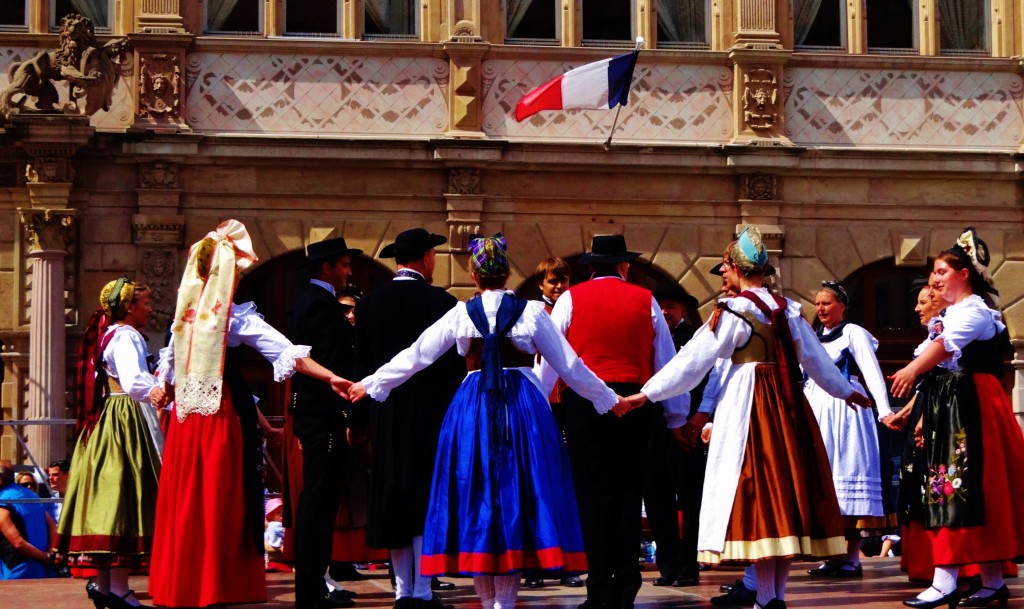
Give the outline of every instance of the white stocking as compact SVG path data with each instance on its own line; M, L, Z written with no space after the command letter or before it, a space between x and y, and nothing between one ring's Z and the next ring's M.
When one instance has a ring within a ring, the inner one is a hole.
M919 594L917 598L924 601L935 601L951 593L956 589L957 585L958 567L939 567L935 567L932 586Z
M517 573L494 576L495 598L493 609L514 609L516 602L521 581L521 574Z
M494 576L488 575L473 576L474 586L476 593L481 600L483 609L494 609L495 603L495 587Z
M1002 569L1003 563L998 561L994 562L981 563L980 566L982 583L983 589L974 594L971 598L985 598L992 595L1005 585Z
M421 575L422 544L423 540L422 536L413 537L413 547L412 545L414 563L412 596L417 599L430 601L433 597L433 593L431 589L431 577Z
M408 598L413 597L415 572L414 570L415 562L413 556L413 548L411 547L399 548L390 550L392 566L395 578L395 599Z
M858 537L857 539L852 539L847 541L848 552L846 557L846 561L855 567L861 564L860 553L862 543L862 539Z
M775 590L776 598L785 601L785 592L791 567L792 559L779 558L774 560L776 564L775 571Z
M776 571L776 563L774 559L764 559L753 564L755 572L757 588L756 591L756 599L757 603L760 607L764 607L767 603L776 598L775 579Z

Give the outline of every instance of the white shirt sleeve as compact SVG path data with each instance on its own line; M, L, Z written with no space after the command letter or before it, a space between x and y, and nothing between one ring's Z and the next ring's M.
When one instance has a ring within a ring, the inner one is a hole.
M879 420L893 413L889 404L887 387L875 354L877 342L865 329L851 324L845 327L850 351L861 373L861 381L874 401L877 409Z
M394 356L392 360L361 381L369 396L379 402L386 400L392 390L438 359L454 345L456 339L454 330L459 311L465 308L465 303L459 303L423 332L412 345Z
M820 387L827 393L837 398L848 398L855 390L842 374L826 351L810 326L802 316L797 315L789 317L789 323L797 357L805 373Z
M1005 327L1002 323L1000 314L988 308L979 296L973 295L963 301L947 308L943 317L939 321L942 329L939 335L943 340L944 346L949 356L943 364L947 369L958 369L963 347L976 340L986 340L991 338Z
M701 404L699 406L698 411L712 416L715 412L720 394L732 360L724 359L718 359L709 374L708 381L703 392Z
M535 318L536 331L533 339L542 360L557 378L562 378L577 394L593 403L598 413L603 414L611 410L617 401L616 394L588 368L575 352L547 314L542 311ZM550 395L549 389L544 395Z
M729 358L736 349L746 344L751 334L751 327L745 320L730 312L724 311L720 313L718 329L712 332L708 322L698 330L690 341L660 370L645 384L641 391L652 401L664 402L667 398L685 393L696 387L719 358Z
M311 346L295 345L280 332L264 320L255 310L250 302L243 305L237 305L237 312L233 310L228 329L228 346L232 347L244 344L255 349L269 362L273 365L275 383L291 377L295 371L295 360L310 356Z
M117 379L127 395L136 401L149 403L149 392L158 385L158 381L148 370L145 359L147 349L145 341L139 332L133 328L125 327L113 330L114 334L104 353L104 361L109 375Z
M671 331L668 327L657 301L652 296L651 303L651 314L655 333L653 349L654 357L654 371L658 371L671 361L676 354L675 346L672 340ZM659 400L662 405L668 428L677 428L685 424L690 411L690 397L688 391L676 396ZM703 379L703 374L698 382Z
M572 320L572 301L571 292L567 291L560 296L552 310L550 320L558 332L564 337ZM550 395L558 379L558 374L543 357L534 365L534 372L540 383L543 395Z

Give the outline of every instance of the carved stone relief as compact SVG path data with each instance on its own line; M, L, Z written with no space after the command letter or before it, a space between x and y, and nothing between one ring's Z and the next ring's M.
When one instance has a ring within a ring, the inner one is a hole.
M179 189L178 174L178 165L174 163L155 162L153 163L143 163L139 165L139 187L143 189Z
M139 91L139 103L138 116L155 120L166 120L172 122L180 122L181 118L180 108L182 79L178 55L159 53L142 56L140 60Z
M757 131L771 129L777 122L776 104L778 93L778 82L774 72L766 69L756 69L744 74L744 87L743 100L744 122L750 129Z
M48 251L55 250L66 251L71 241L75 212L69 209L60 210L42 209L20 209L19 214L25 230L25 236L30 246L30 251Z
M33 158L33 162L26 165L25 176L28 183L73 182L75 173L69 158L60 156L38 156Z
M480 170L471 168L453 168L449 170L449 193L464 195L481 194L481 189Z
M775 200L778 198L777 193L777 177L769 174L752 174L748 175L743 175L741 179L741 198L753 200Z
M154 314L150 318L150 329L156 332L158 336L165 330L167 322L173 317L176 300L175 278L177 277L176 264L177 248L159 247L141 249L139 266L138 281L150 287L152 291L151 301Z

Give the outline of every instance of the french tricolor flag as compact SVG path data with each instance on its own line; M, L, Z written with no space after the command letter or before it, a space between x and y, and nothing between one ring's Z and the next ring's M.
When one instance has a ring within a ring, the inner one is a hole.
M639 50L630 53L591 63L575 68L532 90L519 101L516 107L515 117L518 123L540 111L547 110L586 109L610 109L618 105L627 105L633 74Z

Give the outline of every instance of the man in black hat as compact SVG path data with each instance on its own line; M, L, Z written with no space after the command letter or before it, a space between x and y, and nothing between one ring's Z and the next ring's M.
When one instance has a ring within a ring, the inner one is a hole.
M705 446L701 443L689 450L683 450L674 440L664 425L655 420L652 427L645 473L644 504L647 516L647 521L657 545L657 566L661 575L653 580L654 586L696 586L699 582L699 565L697 561L697 542L698 522L706 463ZM678 284L674 282L657 286L653 293L671 330L674 345L677 351L692 338L700 321L697 300ZM690 403L695 406L701 403L703 384L690 393ZM678 518L679 510L683 513L682 530Z
M293 397L290 406L293 416L293 430L301 444L303 461L303 486L295 519L295 568L296 606L300 609L311 609L353 606L352 593L341 589L329 591L324 578L331 556L334 524L346 483L338 473L343 471L347 452L346 435L346 411L351 404L335 394L325 384L297 375L292 380ZM311 346L310 356L337 375L352 379L357 378L354 353L354 329L345 317L345 308L337 301L337 293L346 288L351 275L351 258L362 250L349 248L343 238L335 238L308 245L307 262L310 278L293 305L288 318L288 338L296 344Z
M642 582L637 557L641 541L638 523L641 511L643 476L639 475L645 459L654 406L647 404L618 418L612 414L598 415L592 404L569 389L561 397L565 413L565 432L577 495L589 570L585 609L631 609ZM580 257L579 263L591 265L592 279L569 288L558 300L550 316L584 363L619 395L630 395L674 356L675 351L668 326L650 291L625 281L630 263L640 254L628 251L622 235L595 235L590 252ZM689 404L686 395L663 404L668 427L679 428L684 424ZM545 388L550 392L555 374L543 361L538 368Z
M369 410L371 442L374 454L370 480L368 523L368 545L390 550L395 578L396 609L417 609L441 606L431 592L431 578L421 576L419 567L424 529L435 455L441 424L453 395L466 372L465 364L454 349L393 391L383 404L366 403ZM399 233L394 242L381 249L380 258L395 258L398 270L393 281L361 298L356 308L356 351L359 373L353 378L361 378L373 372L415 341L422 332L455 306L457 300L441 288L432 286L436 247L447 242L446 238L418 227Z

